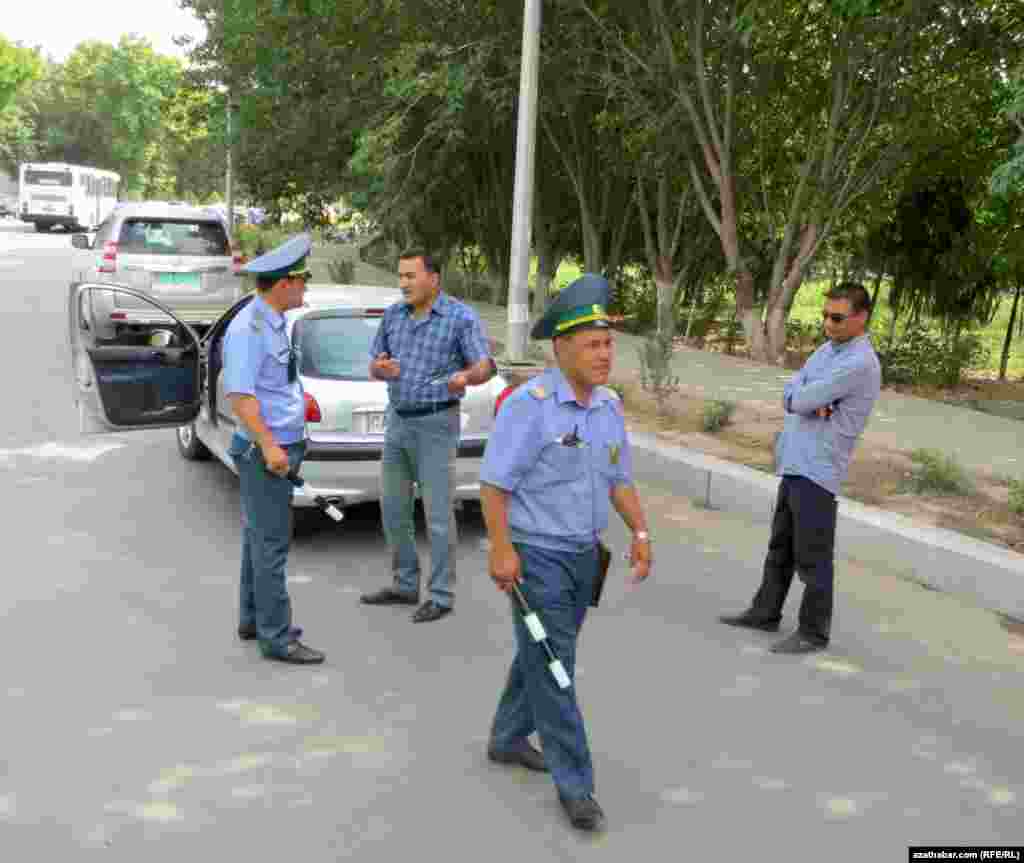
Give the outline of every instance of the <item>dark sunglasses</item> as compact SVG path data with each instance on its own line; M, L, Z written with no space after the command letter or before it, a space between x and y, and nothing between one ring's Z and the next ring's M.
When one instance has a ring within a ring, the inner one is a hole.
M840 324L853 315L823 312L822 314L823 320L829 320L835 324Z

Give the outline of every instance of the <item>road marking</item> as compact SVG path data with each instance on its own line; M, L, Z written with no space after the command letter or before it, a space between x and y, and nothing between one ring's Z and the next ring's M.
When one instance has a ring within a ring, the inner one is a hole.
M755 777L753 782L759 789L767 791L779 791L786 790L790 787L784 780L775 778L759 777Z
M22 259L5 259L0 261L0 270L7 269L14 269L23 266L26 262Z
M823 800L821 805L828 816L840 818L846 818L855 816L861 814L857 802L851 798L830 797Z
M93 462L107 453L125 447L124 443L104 442L97 441L86 445L51 442L34 446L10 449L0 449L0 459L7 459L17 456L26 456L43 459L66 460L85 462Z
M123 710L114 714L113 719L119 722L125 722L148 721L152 719L152 714L142 710Z
M313 581L312 577L304 575L291 575L286 578L288 584L296 584L300 585L309 584Z
M989 802L994 806L998 807L1011 805L1016 802L1016 795L1012 790L1005 788L995 788L990 791L989 796Z
M705 798L705 794L701 792L681 787L662 792L661 797L665 802L677 805L695 805L701 803Z
M15 813L15 799L13 795L7 794L9 795L0 795L0 817L12 817Z
M862 669L851 663L838 660L824 659L818 659L814 660L809 660L808 663L819 670L831 672L842 675L851 675L859 673Z

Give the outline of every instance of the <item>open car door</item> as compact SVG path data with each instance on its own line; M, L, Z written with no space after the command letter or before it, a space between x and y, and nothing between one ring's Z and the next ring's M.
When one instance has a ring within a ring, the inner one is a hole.
M120 286L86 283L71 285L69 299L69 339L73 396L79 412L80 431L88 434L116 432L147 428L174 428L191 423L199 413L201 401L201 355L199 338L189 326L175 317L169 310L145 294ZM130 295L154 308L147 310L145 326L123 326L110 339L110 328L97 326L92 310L112 308L111 298L99 295L116 293Z

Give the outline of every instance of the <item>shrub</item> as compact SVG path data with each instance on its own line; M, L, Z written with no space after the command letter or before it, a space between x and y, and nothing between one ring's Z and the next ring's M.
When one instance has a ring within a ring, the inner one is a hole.
M958 384L965 369L984 364L988 355L988 351L979 335L972 333L963 334L954 348L938 334L920 322L909 327L897 345L882 358L883 378L886 383L910 383L952 386Z
M729 425L736 406L732 401L714 400L705 404L702 415L702 427L705 432L714 433Z
M910 454L915 466L910 481L910 488L917 493L930 493L942 495L968 495L973 489L973 484L963 468L953 456L947 456L935 450L927 449L918 449Z
M613 383L608 385L619 397L620 400L624 405L626 401L626 389L624 385L620 384L615 384Z
M355 277L356 263L354 260L340 256L331 259L328 263L327 267L330 281L335 284L355 284Z
M640 362L641 385L644 390L652 394L657 404L658 413L664 416L667 412L667 403L670 396L679 390L679 379L672 374L671 365L673 346L671 337L660 337L656 334L651 334L637 350Z
M654 283L640 274L624 268L616 274L608 311L613 316L624 316L623 328L635 334L647 331L656 326L657 312L657 294Z
M1009 508L1015 515L1024 515L1024 480L1013 480L1011 479L1009 483Z

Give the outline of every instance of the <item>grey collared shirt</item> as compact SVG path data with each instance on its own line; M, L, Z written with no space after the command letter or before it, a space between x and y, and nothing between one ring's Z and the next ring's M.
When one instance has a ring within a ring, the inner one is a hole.
M807 478L836 495L846 477L852 452L857 439L864 429L881 388L881 368L876 354L866 334L838 346L829 341L816 350L785 387L783 400L786 412L784 428L776 444L776 474L781 475L797 475ZM833 407L831 418L821 418L814 413L821 407Z

